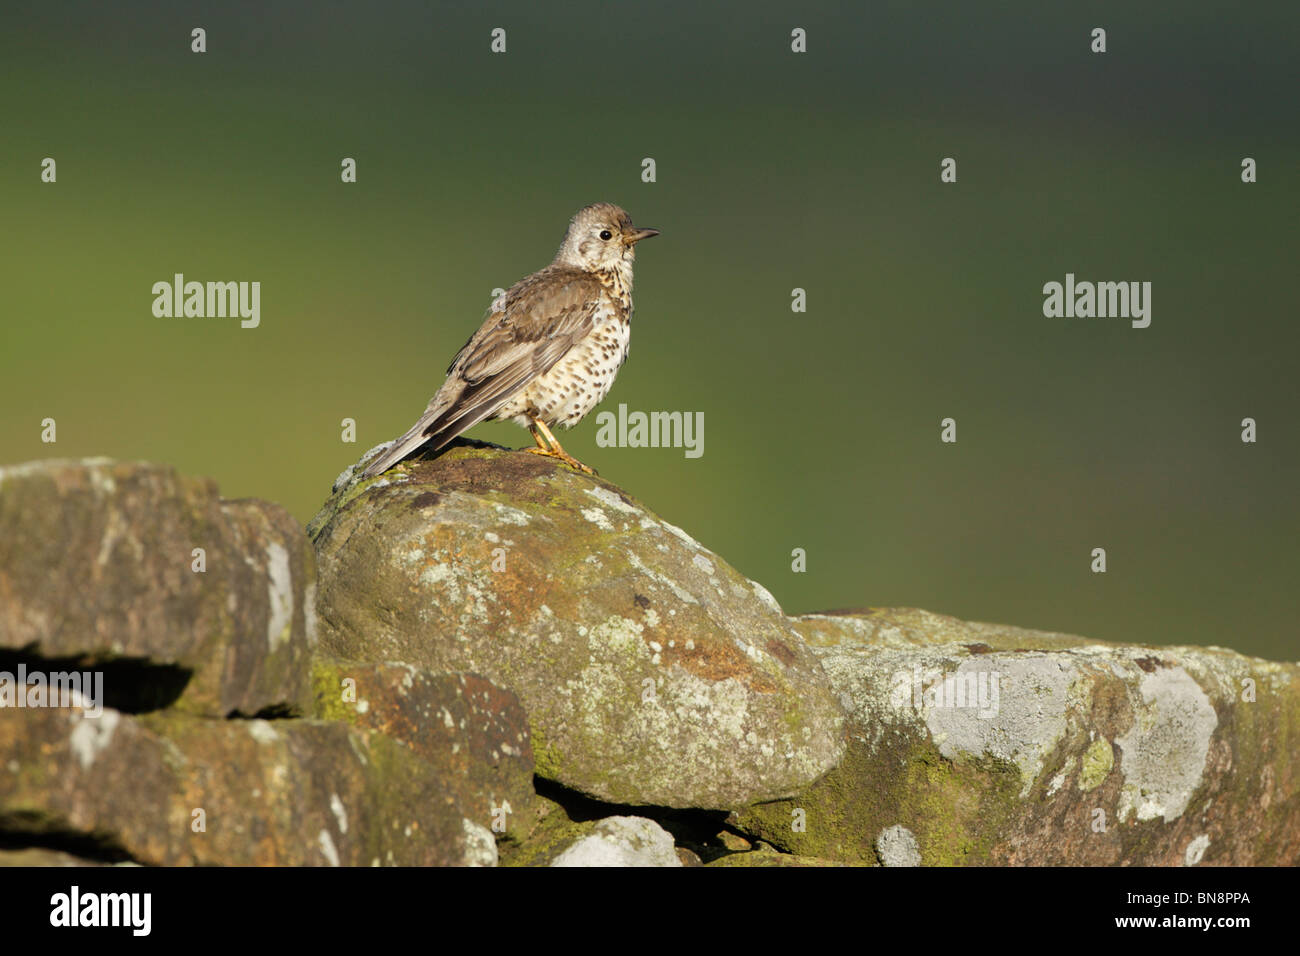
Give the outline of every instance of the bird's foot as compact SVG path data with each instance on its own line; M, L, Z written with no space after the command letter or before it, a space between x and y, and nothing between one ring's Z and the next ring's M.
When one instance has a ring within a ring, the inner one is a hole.
M527 452L557 459L564 462L579 471L594 476L599 476L597 471L581 462L562 450L553 450L540 447L526 448Z

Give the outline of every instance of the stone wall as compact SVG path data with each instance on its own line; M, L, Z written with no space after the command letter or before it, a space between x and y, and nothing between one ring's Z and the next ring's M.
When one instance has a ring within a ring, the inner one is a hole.
M765 589L616 487L539 457L464 441L433 461L411 461L373 481L345 471L306 533L276 505L221 499L214 484L157 465L96 460L0 467L0 856L13 863L599 865L1293 864L1300 860L1300 668L1208 647L1128 647L899 609L789 617ZM70 675L86 675L78 692L56 699Z

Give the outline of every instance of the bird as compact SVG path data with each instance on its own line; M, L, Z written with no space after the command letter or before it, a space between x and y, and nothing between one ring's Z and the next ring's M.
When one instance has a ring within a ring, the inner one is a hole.
M451 360L445 380L418 421L365 469L363 479L378 476L422 446L434 453L480 422L510 420L529 430L536 444L526 451L560 460L583 473L595 475L596 471L566 453L550 429L555 426L573 427L606 397L629 351L635 248L640 241L660 234L658 229L636 227L624 208L600 201L582 208L572 218L552 263L517 282L494 300L482 325Z

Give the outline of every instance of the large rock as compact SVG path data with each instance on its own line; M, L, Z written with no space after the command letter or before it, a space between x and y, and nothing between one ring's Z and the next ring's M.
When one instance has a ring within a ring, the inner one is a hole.
M967 622L906 608L846 616L810 615L795 622L809 638L850 715L850 745L843 764L795 798L740 810L730 822L790 853L862 863L1086 865L1293 865L1300 861L1300 667L1241 656L1220 648L1113 646L1062 635Z
M377 479L358 482L350 468L309 528L318 551L322 647L344 659L404 661L431 671L474 671L517 693L528 711L538 774L610 803L727 809L792 794L835 766L843 752L843 716L817 660L769 594L688 536L607 483L531 454L462 445L431 461L411 461Z
M467 811L432 766L386 735L336 722L309 720L207 720L169 713L137 717L106 710L97 719L75 708L10 711L0 719L0 834L39 845L44 835L92 837L104 845L105 855L155 865L494 865L496 845L479 807Z
M173 706L204 716L301 712L310 702L309 660L314 640L314 554L300 526L280 507L256 500L226 501L211 480L179 476L171 467L94 459L82 461L45 461L0 468L0 648L43 659L75 659L91 667L117 662L148 662L152 674L118 667L105 693L139 711L174 703L155 699L173 685L180 696ZM177 680L158 680L159 668L175 668Z
M516 695L475 674L431 674L407 664L365 664L320 659L313 666L316 716L383 733L402 743L427 762L445 790L454 795L467 817L497 834L519 840L531 829L534 817L533 760L527 717Z

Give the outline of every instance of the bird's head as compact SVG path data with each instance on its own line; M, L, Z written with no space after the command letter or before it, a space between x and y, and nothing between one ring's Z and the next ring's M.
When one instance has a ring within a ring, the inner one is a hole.
M589 271L622 271L629 268L635 257L635 245L641 240L658 234L658 230L649 228L637 228L623 209L610 203L597 203L581 209L572 219L555 260L556 264Z

